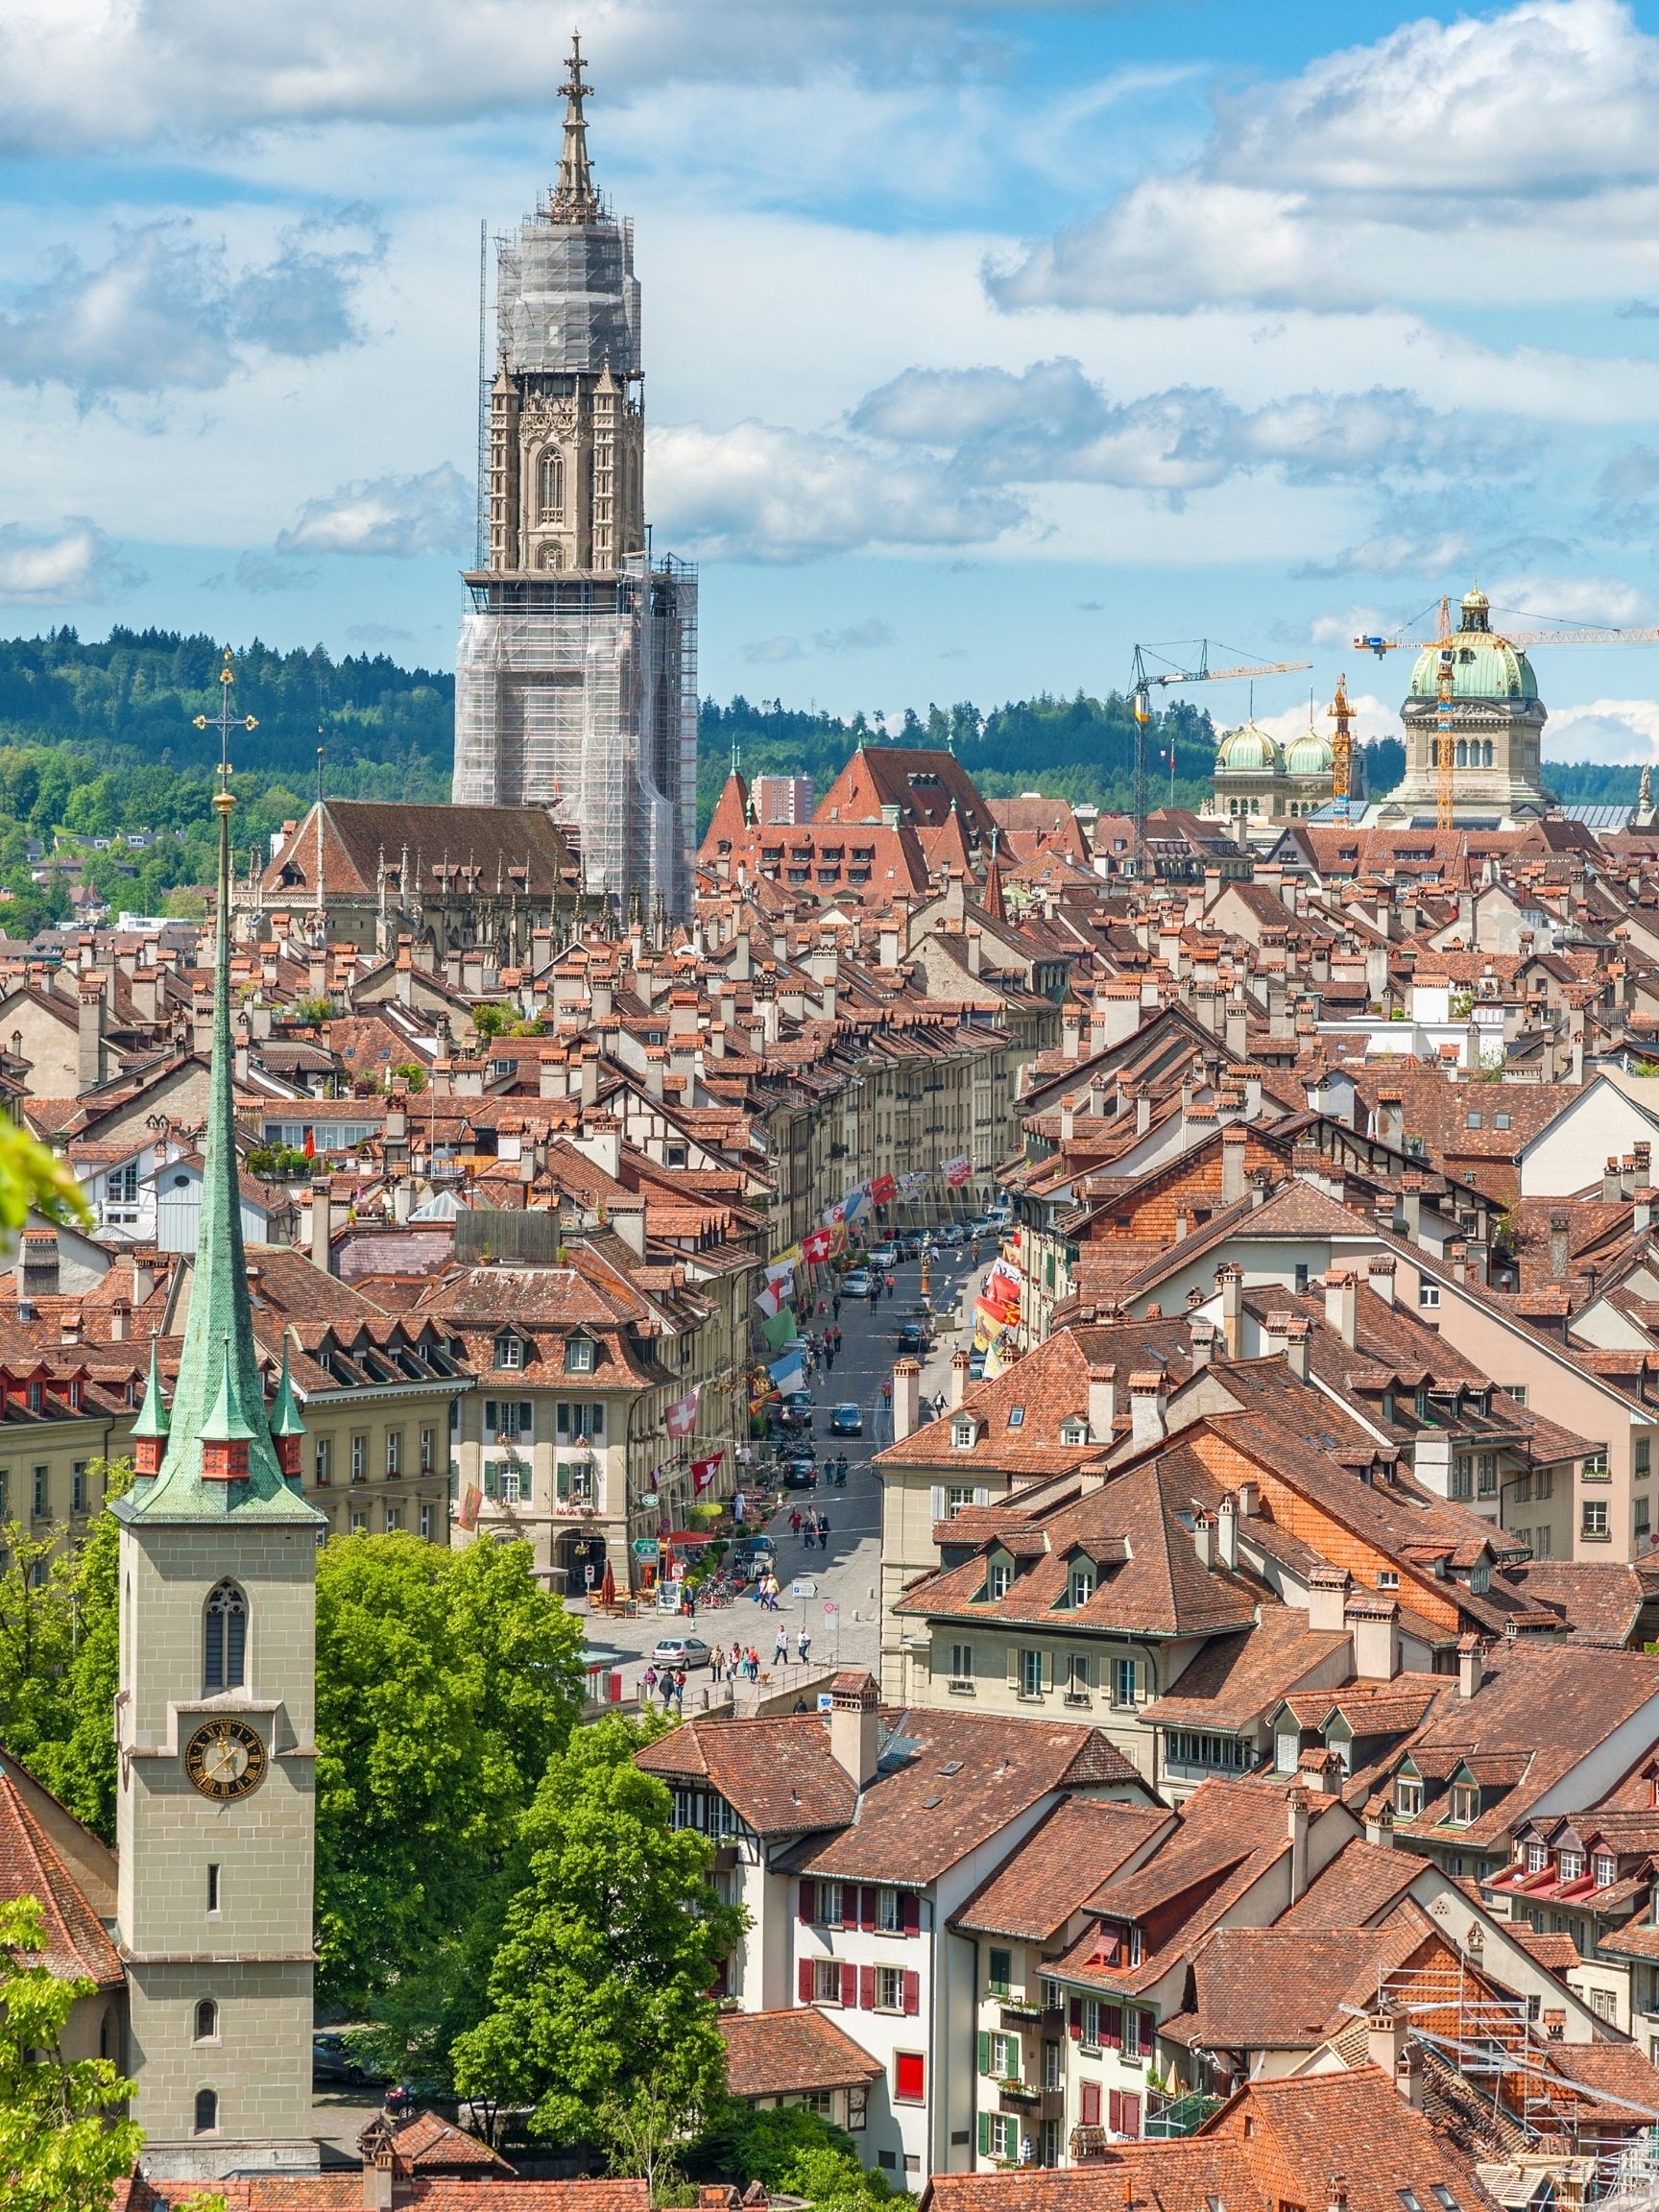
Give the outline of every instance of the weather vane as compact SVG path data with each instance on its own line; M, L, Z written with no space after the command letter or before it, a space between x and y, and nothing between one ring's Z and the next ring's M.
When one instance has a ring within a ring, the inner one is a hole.
M227 814L234 802L228 788L229 766L229 733L234 727L252 732L258 727L256 718L252 715L233 717L230 711L230 694L234 680L231 648L225 648L219 681L222 686L221 707L217 718L210 718L204 714L192 718L197 730L217 729L221 737L220 789L215 798L215 808Z

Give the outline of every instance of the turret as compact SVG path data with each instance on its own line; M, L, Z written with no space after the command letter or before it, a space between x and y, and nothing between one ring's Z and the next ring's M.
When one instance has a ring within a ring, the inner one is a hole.
M160 1470L169 1429L168 1415L160 1385L156 1338L153 1334L149 1376L145 1395L132 1430L132 1457L136 1479L153 1479Z

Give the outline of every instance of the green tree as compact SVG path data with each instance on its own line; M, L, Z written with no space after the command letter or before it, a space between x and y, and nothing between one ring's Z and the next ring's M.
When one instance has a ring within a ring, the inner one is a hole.
M61 2054L61 2036L76 1999L95 1992L90 1979L60 1979L44 1961L45 1920L39 1902L26 1895L0 1906L0 2201L11 2212L107 2212L116 2184L132 2168L143 2143L142 2131L134 2122L113 2116L135 2087L104 2058L66 2062Z
M506 1936L493 1961L487 2015L454 2046L456 2082L463 2093L531 2107L533 2131L564 2142L599 2142L616 2171L642 2174L659 2197L684 2146L725 2101L725 2056L709 1989L721 1961L742 1932L743 1913L720 1902L709 1881L713 1845L691 1831L674 1831L667 1788L634 1763L642 1731L618 1718L578 1732L547 1773L521 1828L529 1874L507 1912Z
M40 1780L107 1842L114 1841L118 1768L110 1718L119 1679L119 1524L108 1510L99 1513L84 1543L70 1557L58 1595L68 1609L68 1652L54 1699L50 1736L40 1739L29 1763ZM131 1461L90 1460L86 1477L95 1491L101 1486L106 1503L124 1492L133 1479Z
M581 1623L535 1581L529 1546L481 1543L456 1552L397 1533L335 1540L320 1553L317 1607L317 1918L322 1999L381 2015L383 2029L406 2033L399 2070L444 2066L449 2034L482 2004L482 1969L510 1891L517 1822L580 1711ZM422 2007L436 2008L423 2029Z
M471 1008L471 1019L475 1032L480 1038L492 1039L500 1035L508 1025L512 1018L510 1008L497 1003L480 1002Z

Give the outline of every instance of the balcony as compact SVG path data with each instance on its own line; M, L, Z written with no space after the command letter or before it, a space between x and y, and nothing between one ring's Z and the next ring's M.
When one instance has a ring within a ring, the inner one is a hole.
M1019 2032L1028 2029L1044 2017L1041 2008L1036 2003L1028 2003L1011 1993L1002 1995L999 2002L999 2020L1001 2027Z
M1011 2078L998 2080L997 2084L1000 2110L1023 2112L1041 2104L1043 2093L1036 2084Z

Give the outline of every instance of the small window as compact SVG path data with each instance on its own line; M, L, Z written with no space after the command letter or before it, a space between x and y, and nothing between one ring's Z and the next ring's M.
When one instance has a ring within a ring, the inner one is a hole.
M195 2115L195 2133L202 2134L216 2132L218 2126L218 2101L216 2092L211 2089L201 2089L196 2093L194 2109Z
M1573 1885L1582 1880L1584 1872L1584 1856L1582 1852L1564 1848L1558 1855L1558 1881L1564 1887Z
M957 1420L952 1426L952 1442L954 1447L961 1450L971 1450L975 1443L976 1425L973 1419Z
M1465 1118L1466 1128L1470 1130L1479 1130L1482 1126L1482 1116L1480 1112L1472 1110L1466 1113Z
M218 2040L218 2010L216 2003L210 1999L203 1999L197 2003L195 2021L195 2040L199 2043Z
M888 1934L901 1934L904 1932L902 1893L896 1888L884 1887L878 1891L877 1924L878 1931Z
M385 1448L385 1472L388 1477L395 1477L400 1472L401 1445L401 1431L393 1431L387 1432Z
M1419 1307L1428 1310L1437 1309L1440 1303L1440 1286L1436 1284L1426 1281L1420 1281L1418 1294Z
M992 1563L988 1575L988 1590L992 1600L999 1599L1007 1595L1013 1578L1012 1567L1004 1562Z
M988 1991L993 1995L1007 1997L1010 1993L1012 1982L1012 1954L1008 1949L993 1947L988 1951L987 1977Z
M1120 1657L1115 1660L1113 1670L1113 1703L1121 1708L1133 1707L1137 1701L1138 1663L1134 1658Z
M247 1602L239 1588L228 1580L220 1582L209 1595L204 1616L204 1695L210 1696L244 1686L247 1621Z
M1608 1533L1608 1506L1606 1501L1586 1499L1582 1503L1581 1535L1588 1538L1605 1538Z
M1275 1771L1282 1773L1297 1772L1300 1755L1300 1731L1292 1725L1277 1731L1275 1739Z
M1063 1424L1060 1432L1061 1445L1068 1448L1080 1448L1087 1444L1088 1438L1087 1428L1081 1423L1072 1421Z
M1530 1841L1527 1847L1526 1865L1528 1876L1536 1876L1543 1873L1549 1868L1551 1857L1548 1847L1541 1842Z
M1611 1887L1617 1878L1617 1862L1613 1854L1596 1853L1593 1862L1593 1870L1596 1886L1600 1888Z
M1451 1820L1455 1826L1471 1826L1479 1816L1480 1793L1478 1786L1467 1783L1453 1784L1451 1791Z
M584 1335L574 1335L566 1339L565 1364L566 1373L592 1373L595 1363L595 1346L592 1339Z
M1016 1430L1022 1428L1025 1410L1022 1406L1017 1406L1010 1408L1007 1417L1007 1429Z
M1024 1648L1020 1654L1019 1689L1023 1697L1037 1697L1042 1695L1045 1687L1044 1676L1043 1653L1037 1648Z
M220 1911L220 1864L210 1862L206 1870L207 1913L214 1915Z
M813 1999L815 2003L839 2006L842 2002L842 1967L839 1960L816 1960L813 1964Z
M1649 1437L1645 1436L1635 1439L1634 1446L1633 1471L1636 1477L1646 1477L1651 1472L1651 1447Z
M1413 1819L1421 1814L1423 1803L1423 1790L1421 1780L1414 1778L1403 1776L1396 1778L1394 1789L1394 1811L1401 1816Z
M1508 1130L1511 1125L1511 1115L1503 1110L1494 1114L1494 1127L1500 1130Z
M1072 1569L1070 1587L1070 1602L1073 1607L1086 1606L1094 1594L1095 1584L1094 1570L1090 1566L1077 1566Z
M320 1436L315 1439L314 1452L315 1479L318 1486L326 1487L331 1485L331 1439L326 1436Z
M876 2001L878 2009L892 2012L902 2012L903 2008L903 1969L880 1965L877 1970Z
M503 1331L495 1336L493 1348L493 1365L498 1370L521 1371L523 1363L523 1341L512 1331Z

